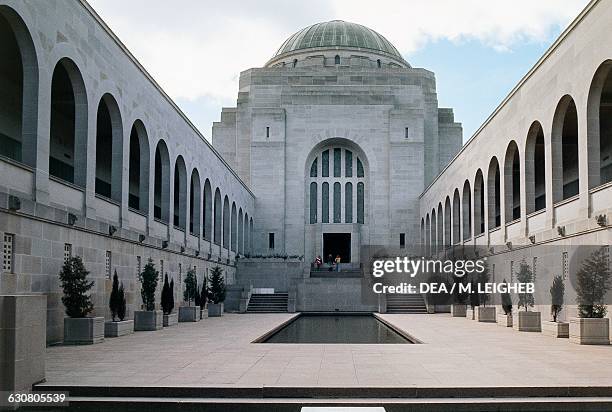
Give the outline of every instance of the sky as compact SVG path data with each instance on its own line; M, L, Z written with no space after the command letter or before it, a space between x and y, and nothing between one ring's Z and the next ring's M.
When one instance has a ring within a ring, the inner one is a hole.
M515 85L586 5L588 0L347 0L318 0L300 1L278 0L237 1L181 0L87 0L146 69L210 141L212 122L219 121L221 108L235 106L240 72L253 67L263 67L288 36L302 28L318 22L340 19L365 25L386 37L413 67L422 67L434 72L436 76L439 107L453 107L456 121L463 123L464 141L468 140Z

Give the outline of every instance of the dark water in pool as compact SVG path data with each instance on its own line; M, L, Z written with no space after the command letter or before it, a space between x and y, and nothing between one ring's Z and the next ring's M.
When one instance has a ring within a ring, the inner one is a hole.
M300 315L300 316L267 339L264 343L341 343L374 344L401 344L412 343L381 322L371 315Z

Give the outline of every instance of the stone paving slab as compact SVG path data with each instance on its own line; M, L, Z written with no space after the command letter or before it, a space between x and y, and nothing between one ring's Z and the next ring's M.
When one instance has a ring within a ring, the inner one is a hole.
M153 332L138 332L132 335L105 340L102 344L83 346L59 346L47 348L47 385L102 386L224 387L233 388L270 387L403 387L418 388L441 387L532 387L612 386L612 346L581 346L569 343L567 339L556 339L537 333L519 332L493 324L479 323L443 314L428 315L392 314L381 315L385 320L421 340L424 344L263 344L250 342L291 318L294 314L227 314L220 318L208 318L196 323L183 323L175 327Z

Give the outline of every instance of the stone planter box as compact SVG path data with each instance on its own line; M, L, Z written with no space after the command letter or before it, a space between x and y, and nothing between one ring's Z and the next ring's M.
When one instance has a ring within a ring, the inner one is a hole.
M209 303L208 306L208 316L211 317L218 317L223 315L223 303L213 304L215 303Z
M208 318L208 314L207 305L205 308L200 310L200 318L201 320L207 318ZM246 311L245 312L246 314Z
M179 307L178 320L180 322L196 322L200 321L201 317L201 311L199 306L185 306Z
M610 345L609 330L609 318L570 318L569 327L569 339L571 343L590 345Z
M541 313L533 311L519 311L516 316L513 317L513 327L515 330L529 332L541 332Z
M117 337L126 335L134 333L134 320L125 320L123 321L109 321L105 322L104 327L104 337Z
M513 321L512 314L507 315L505 314L497 314L497 322L498 326L505 327L512 327L513 325Z
M70 345L93 344L102 342L104 339L104 317L88 317L84 318L64 318L64 345Z
M163 312L160 310L156 310L152 311L134 311L134 331L151 331L158 330L163 328Z
M496 323L496 308L492 306L490 307L486 307L480 306L482 307L476 307L474 313L474 320L481 322L485 322Z
M546 321L542 323L542 333L545 335L557 338L569 338L569 323L565 322L560 322Z
M163 317L163 325L164 327L168 327L173 326L178 324L178 314L176 313L173 313L169 314L164 314Z
M466 318L469 320L474 320L475 318L475 313L474 315L475 310L470 307L469 306L466 310Z
M451 313L452 317L466 317L466 312L467 306L464 304L455 304L451 305Z

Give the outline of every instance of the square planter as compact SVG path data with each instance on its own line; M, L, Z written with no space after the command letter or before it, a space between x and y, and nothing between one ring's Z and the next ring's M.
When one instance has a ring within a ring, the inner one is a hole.
M163 325L164 327L168 327L173 326L178 324L178 314L176 313L172 313L168 314L164 314L163 317Z
M134 311L134 331L151 331L158 330L163 328L163 312L160 310L156 310L152 311Z
M557 338L569 338L569 323L565 322L560 322L546 321L542 323L542 333L545 335Z
M569 339L571 343L594 345L610 345L609 330L609 318L571 318L569 324Z
M104 339L104 317L87 317L85 318L64 318L64 345L75 345L101 343Z
M541 332L541 313L533 311L517 311L517 316L513 316L513 327L515 330L529 332Z
M213 304L215 303L209 303L208 306L208 316L211 317L218 317L223 315L223 303Z
M451 305L451 313L452 317L466 317L466 312L467 306L464 304L455 304Z
M208 314L207 305L206 307L200 310L200 318L201 320L207 318L208 318Z
M492 306L488 307L480 306L475 308L474 316L474 320L481 322L485 322L496 323L496 308Z
M117 337L126 335L134 333L134 320L125 320L123 321L109 321L105 322L104 327L104 337Z
M513 321L512 314L507 314L509 315L503 314L497 314L497 322L498 326L505 327L512 327L513 325Z
M200 321L201 317L201 311L199 306L183 306L179 308L178 319L179 322L196 322Z
M469 306L466 310L466 318L469 320L473 320L475 319L475 315L474 314L475 310L470 307Z

